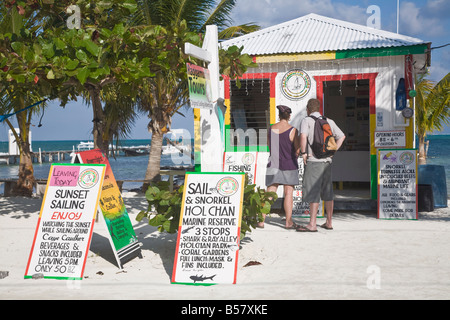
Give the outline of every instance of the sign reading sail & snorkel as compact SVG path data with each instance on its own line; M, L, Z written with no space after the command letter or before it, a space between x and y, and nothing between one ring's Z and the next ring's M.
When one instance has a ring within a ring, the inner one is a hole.
M25 274L25 278L31 278L35 275L39 275L45 278L62 279L82 279L87 256L89 248L102 185L105 172L105 165L59 164L52 164L49 175L46 189Z
M236 283L237 267L240 238L240 229L242 214L243 191L245 174L241 173L222 172L216 173L191 173L186 172L176 251L172 279L172 283L207 285L221 283Z

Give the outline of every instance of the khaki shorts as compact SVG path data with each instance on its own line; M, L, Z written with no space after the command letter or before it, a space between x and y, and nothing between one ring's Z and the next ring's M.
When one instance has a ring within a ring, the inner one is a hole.
M309 161L305 167L304 171L302 193L302 201L308 203L319 203L321 198L324 201L330 201L334 199L333 187L332 182L332 177L331 162L315 162Z

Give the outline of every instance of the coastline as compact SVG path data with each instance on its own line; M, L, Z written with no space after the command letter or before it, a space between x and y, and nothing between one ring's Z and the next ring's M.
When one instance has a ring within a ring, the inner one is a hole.
M133 299L184 300L273 300L316 299L324 300L371 299L450 299L450 253L447 248L450 241L450 208L443 208L419 213L419 220L377 220L375 212L336 212L334 216L334 231L320 229L316 234L304 234L283 228L282 216L275 214L268 218L265 229L255 229L242 240L238 263L237 285L193 286L170 284L176 243L176 234L161 234L145 221L137 222L134 217L148 205L143 193L123 192L123 197L132 223L141 246L143 259L136 258L125 264L123 272L118 269L102 224L96 222L83 280L78 281L43 279L24 279L24 273L41 205L42 198L0 197L0 271L7 271L9 275L0 280L0 300L27 299ZM295 218L297 223L305 224L307 219ZM252 260L262 264L246 266Z

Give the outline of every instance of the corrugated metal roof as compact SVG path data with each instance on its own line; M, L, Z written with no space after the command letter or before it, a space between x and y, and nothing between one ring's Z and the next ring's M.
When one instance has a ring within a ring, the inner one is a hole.
M386 31L376 29L365 26L326 17L315 14L310 14L305 16L270 27L236 38L221 42L223 49L233 45L244 46L243 52L252 55L288 54L360 49L390 47L408 46L422 44L426 44L422 40Z

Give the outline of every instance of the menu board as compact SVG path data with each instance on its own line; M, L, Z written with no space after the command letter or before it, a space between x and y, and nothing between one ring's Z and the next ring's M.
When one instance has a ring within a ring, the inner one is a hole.
M236 283L238 253L239 249L244 181L245 175L241 173L186 173L177 244L172 279L173 283L206 285L220 283Z
M46 278L61 279L82 279L87 255L89 248L96 214L98 207L100 192L105 172L105 165L59 164L52 164L33 242L24 278L32 278L36 275Z
M417 149L384 149L378 151L378 219L407 219L414 220L418 219L417 186Z
M139 243L127 211L125 204L111 168L108 158L104 156L100 149L94 149L77 153L74 162L93 164L102 164L106 165L104 181L100 197L100 207L104 221L108 230L109 240L118 264L119 268L122 268L123 264L137 256L141 257L141 252Z

